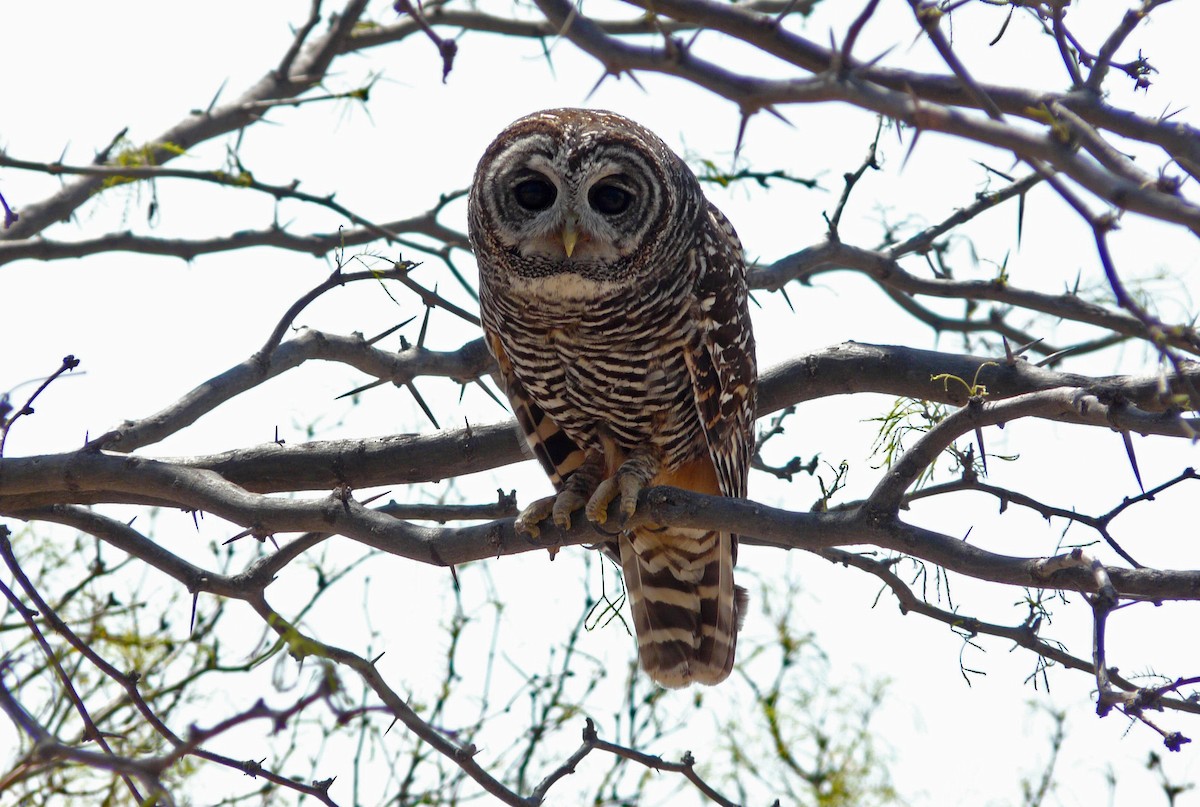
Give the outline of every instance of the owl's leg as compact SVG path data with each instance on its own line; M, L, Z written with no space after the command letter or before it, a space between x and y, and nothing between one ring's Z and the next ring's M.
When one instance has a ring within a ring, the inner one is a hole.
M585 510L587 518L597 524L603 525L607 521L609 504L619 497L619 515L622 523L632 516L636 510L639 493L658 473L661 467L661 462L655 454L648 452L636 452L620 466L615 474L601 482L587 503Z
M571 514L585 507L604 474L605 460L603 453L591 450L585 453L584 461L566 480L561 491L555 495L537 500L525 508L515 521L515 529L534 538L539 536L538 524L550 516L557 526L564 530L571 529Z

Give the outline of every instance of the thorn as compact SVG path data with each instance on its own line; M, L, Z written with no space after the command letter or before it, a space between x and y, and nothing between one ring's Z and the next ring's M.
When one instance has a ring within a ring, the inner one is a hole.
M778 25L782 22L784 22L784 17L787 17L796 7L796 0L792 0L777 14L775 14L775 18L769 21L774 25Z
M540 42L545 59L552 78L557 80L557 76L552 57L551 50L545 38L540 38Z
M1016 181L1015 177L978 160L972 160L987 172L996 175L1011 183L1015 183Z
M400 323L367 340L367 345L373 345L402 328L416 319L416 315L414 315Z
M1042 342L1044 338L1037 338L1028 343L1025 344L1015 350L1012 355L1013 358L1021 356Z
M381 385L387 383L387 380L383 379L377 379L367 384L351 390L336 397L335 400L340 400L348 397L353 396L370 389Z
M435 428L440 430L440 425L412 381L409 381L404 384L409 390L418 404L425 414L433 424Z
M1034 366L1041 367L1047 366L1054 362L1059 358L1071 352L1071 348L1067 348L1052 353L1034 363Z
M858 68L862 70L868 70L873 68L896 49L897 45L891 45L869 60L861 63Z
M195 635L194 634L199 591L193 593L191 612L189 627L189 634Z
M204 114L209 117L216 106L228 82L228 78L226 78L220 85L206 108Z
M1144 495L1145 490L1140 473L1134 450L1130 433L1127 431L1122 431L1121 433L1128 458L1131 464L1132 469L1141 491Z
M482 379L477 378L473 380L484 392L503 409L507 410L507 408L502 400L486 385Z
M921 124L922 114L921 101L911 87L906 87L908 94L913 107L912 124L914 130L914 134L904 158L901 164L901 173L915 150L917 143L922 132ZM879 122L879 126L882 127L883 119L880 115ZM876 143L879 135L877 130ZM899 131L899 124L896 129Z
M984 474L984 476L988 476L988 470L984 443L982 429L980 426L976 426L975 431L975 435Z
M914 151L922 131L920 128L914 128L914 134L912 139L901 164L901 171L903 171Z
M417 348L423 348L426 336L432 310L433 306L427 305L421 328L419 332L417 344ZM435 285L434 293L436 296L437 290Z
M743 110L740 119L733 157L735 164L739 156L743 143L747 125L752 113L748 113Z
M789 297L785 287L781 286L779 290L789 308L793 314L797 312L796 311L792 302Z
M585 102L589 101L590 99L609 76L614 74L606 66L601 76L588 92L585 97Z
M772 105L768 105L762 108L774 117L782 122L789 127L795 129L795 125Z
M1021 192L1018 197L1017 220L1017 247L1020 248L1022 239L1024 214L1025 212L1026 194Z
M248 529L236 534L223 542L222 541L222 546L226 546L247 536L252 534L252 530Z

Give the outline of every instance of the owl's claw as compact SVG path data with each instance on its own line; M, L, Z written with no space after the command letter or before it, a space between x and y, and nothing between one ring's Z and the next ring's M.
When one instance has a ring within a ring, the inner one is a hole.
M588 519L599 525L605 524L608 517L608 507L614 499L620 496L619 513L622 524L635 514L640 493L645 484L636 474L619 472L603 481L587 503L585 513Z
M577 491L567 489L556 495L537 500L524 509L514 523L514 529L535 539L540 536L539 523L549 518L562 530L571 530L571 514L583 508L587 502L586 498Z
M552 517L555 524L564 530L571 530L571 514L583 508L587 502L586 498L578 492L568 488L557 495L554 499L552 510Z
M608 520L608 509L614 500L618 500L617 533L636 511L639 495L650 476L638 463L626 462L614 475L595 484L603 470L603 456L595 454L569 478L561 491L556 495L537 500L526 507L516 519L515 529L536 539L540 533L538 525L549 517L563 531L571 530L571 514L582 509L589 521L598 526L604 526Z
M535 539L540 538L540 530L538 524L552 514L557 497L551 496L536 501L524 508L513 524L516 532L525 534Z

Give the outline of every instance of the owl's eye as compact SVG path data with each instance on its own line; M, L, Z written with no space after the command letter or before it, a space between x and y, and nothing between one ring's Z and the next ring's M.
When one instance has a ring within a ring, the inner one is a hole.
M555 186L547 180L540 178L531 178L518 183L513 189L514 196L518 204L524 209L535 212L547 209L556 200L557 192Z
M608 183L595 185L589 192L588 197L590 206L602 214L608 216L617 215L627 210L633 199L632 194L619 186Z

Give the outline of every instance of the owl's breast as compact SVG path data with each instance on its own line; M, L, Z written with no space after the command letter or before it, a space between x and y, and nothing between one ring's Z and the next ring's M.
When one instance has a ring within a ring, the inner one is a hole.
M685 353L692 337L688 324L675 317L659 323L608 316L600 323L585 321L528 334L529 342L517 351L529 361L517 369L530 396L579 446L598 447L603 434L628 452L649 444L661 447L669 465L689 460L703 444Z

